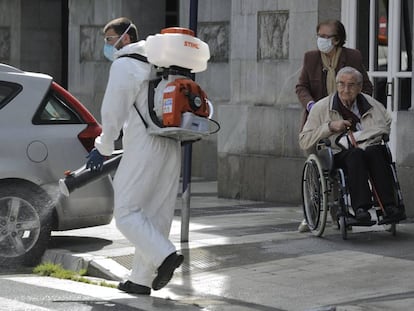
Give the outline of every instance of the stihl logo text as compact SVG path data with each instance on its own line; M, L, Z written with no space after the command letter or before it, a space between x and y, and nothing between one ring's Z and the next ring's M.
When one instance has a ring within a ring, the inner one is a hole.
M199 49L199 44L188 41L184 41L184 46L186 46L192 48Z

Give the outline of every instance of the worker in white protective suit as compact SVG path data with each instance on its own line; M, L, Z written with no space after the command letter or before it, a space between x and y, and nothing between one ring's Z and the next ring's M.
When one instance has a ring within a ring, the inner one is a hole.
M105 42L104 54L109 59L114 60L111 66L108 82L101 107L102 133L95 141L95 147L88 156L87 167L93 170L100 170L105 156L111 155L114 150L114 143L123 129L123 156L114 178L115 205L114 212L117 227L122 233L135 247L135 254L131 273L127 281L119 283L118 288L125 292L143 295L150 295L152 289L157 290L165 286L171 279L176 268L180 266L184 258L176 252L176 248L168 238L173 217L179 181L181 158L180 154L181 150L180 143L172 139L149 135L143 122L136 109L142 114L144 118L148 117L148 79L150 78L151 64L129 57L122 57L128 54L136 54L145 55L145 41L137 41L137 30L130 20L125 18L118 18L108 23L104 28Z

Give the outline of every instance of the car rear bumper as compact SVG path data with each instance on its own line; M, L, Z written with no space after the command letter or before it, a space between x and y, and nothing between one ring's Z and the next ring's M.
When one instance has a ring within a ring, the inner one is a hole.
M59 231L83 228L108 224L112 220L114 204L114 196L111 177L107 175L74 191L67 197L61 194L57 184L45 188L56 204L57 224L53 230Z

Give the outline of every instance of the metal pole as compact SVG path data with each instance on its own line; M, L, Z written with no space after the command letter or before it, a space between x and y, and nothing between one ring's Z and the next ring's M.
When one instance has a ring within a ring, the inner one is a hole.
M192 143L188 143L184 145L183 176L182 206L181 213L181 242L189 242L189 231L190 209L191 187L191 175L192 153ZM191 0L190 5L190 9L189 28L194 31L195 36L197 33L198 5L198 0ZM195 80L195 74L191 77Z

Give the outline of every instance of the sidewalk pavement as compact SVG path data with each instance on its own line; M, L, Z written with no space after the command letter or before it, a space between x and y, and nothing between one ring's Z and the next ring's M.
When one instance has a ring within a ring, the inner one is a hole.
M397 237L393 236L382 227L354 228L348 241L343 241L339 232L329 225L323 238L315 238L309 233L302 234L295 231L302 218L302 207L263 202L232 200L217 198L217 182L194 181L191 185L191 213L188 243L181 243L180 210L183 203L180 197L177 198L176 215L173 222L170 238L185 257L184 263L176 272L171 282L160 291L153 291L151 297L165 298L169 302L167 307L156 304L146 310L308 310L414 310L414 247L411 242L414 235L414 225L409 222L398 225ZM134 249L112 223L105 226L53 233L51 246L44 256L43 260L62 264L65 268L77 270L85 267L92 276L116 281L125 279L131 266ZM138 297L136 301L148 299L148 297Z

